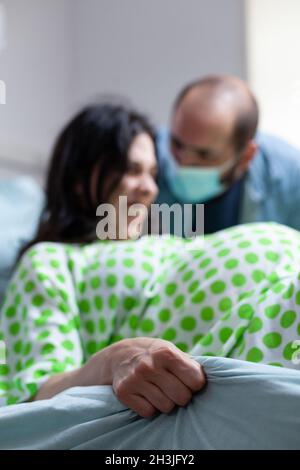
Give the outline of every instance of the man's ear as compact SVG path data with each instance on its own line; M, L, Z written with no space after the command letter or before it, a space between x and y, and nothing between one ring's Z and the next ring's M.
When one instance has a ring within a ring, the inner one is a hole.
M258 147L257 143L253 140L249 140L242 154L240 159L239 172L242 174L246 171L248 167L255 155L258 149Z

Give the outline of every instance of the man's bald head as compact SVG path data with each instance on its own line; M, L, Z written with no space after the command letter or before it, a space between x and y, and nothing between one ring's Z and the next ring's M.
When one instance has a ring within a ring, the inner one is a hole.
M255 98L245 82L238 78L233 76L222 75L220 76L208 76L187 85L179 94L174 104L173 119L177 118L189 123L189 127L199 128L199 132L205 128L215 126L217 131L218 124L223 126L223 131L229 133L235 148L239 151L246 145L249 140L253 139L257 129L259 115L258 106Z

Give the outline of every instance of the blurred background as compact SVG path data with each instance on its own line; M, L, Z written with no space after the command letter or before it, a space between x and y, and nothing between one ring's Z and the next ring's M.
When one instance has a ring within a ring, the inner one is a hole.
M234 74L248 81L257 96L261 110L261 129L283 137L300 147L299 119L300 115L300 0L151 0L41 0L0 0L0 80L5 84L6 104L0 104L0 176L18 172L31 174L41 181L54 138L67 119L81 106L104 93L115 93L128 97L143 111L149 114L157 125L167 124L172 103L179 90L188 82L204 74L217 73Z

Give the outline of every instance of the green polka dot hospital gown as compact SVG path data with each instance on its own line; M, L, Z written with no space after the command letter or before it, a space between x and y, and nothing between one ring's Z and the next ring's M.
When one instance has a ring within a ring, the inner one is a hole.
M141 336L157 337L170 341L183 351L196 355L211 355L231 357L249 361L293 368L300 367L292 359L294 351L293 342L300 338L300 232L274 223L255 223L235 227L204 237L198 237L188 240L170 236L144 237L135 241L99 241L84 245L57 244L48 242L37 244L26 252L19 263L9 286L1 314L1 338L6 344L6 364L0 366L0 405L17 403L29 400L51 375L78 368L95 352L120 339Z

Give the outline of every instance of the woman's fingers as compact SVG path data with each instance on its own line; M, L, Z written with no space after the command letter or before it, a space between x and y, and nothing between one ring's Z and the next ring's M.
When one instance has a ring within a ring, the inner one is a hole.
M166 349L153 353L153 361L154 367L158 370L164 369L166 370L176 377L193 392L199 391L205 385L206 381L202 366L196 361L175 347L174 349Z
M188 387L177 377L166 370L162 375L156 377L155 382L166 396L175 404L179 406L184 406L188 404L191 399L193 394L192 390Z
M164 393L159 386L154 383L148 382L143 382L139 388L139 393L157 410L163 413L168 413L172 411L176 404L171 400L169 396Z
M154 416L157 412L157 409L145 398L144 397L137 394L131 394L126 397L126 401L123 401L123 403L135 412L140 416L144 418L150 418ZM122 401L121 398L120 401Z

